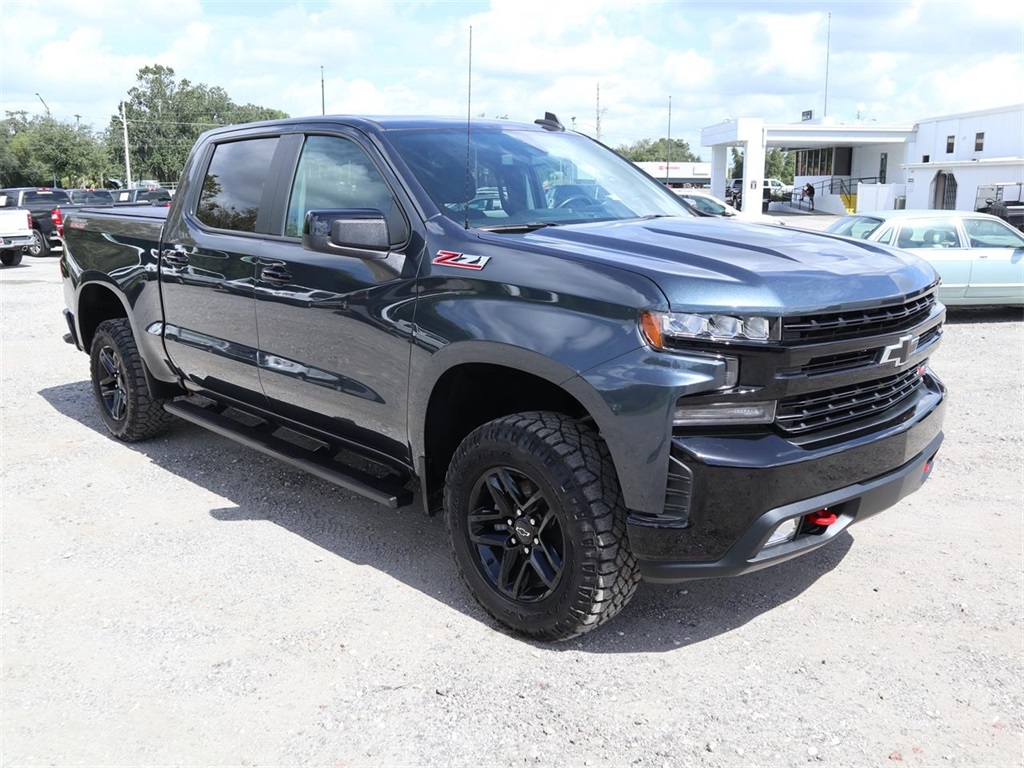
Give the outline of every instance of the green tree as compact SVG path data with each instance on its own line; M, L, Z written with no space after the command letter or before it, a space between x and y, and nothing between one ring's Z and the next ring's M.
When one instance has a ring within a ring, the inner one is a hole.
M27 112L7 112L0 135L0 183L4 186L50 186L75 187L94 185L101 183L110 165L101 140L87 127L55 119L49 115L28 117Z
M744 157L737 147L731 147L732 168L730 178L742 178L744 170Z
M777 148L772 148L767 152L765 160L765 172L764 174L766 178L776 178L784 181L783 177L784 169L784 160L783 153Z
M166 182L177 181L190 151L200 133L217 126L288 117L284 112L251 104L239 105L234 103L223 88L191 83L187 78L176 82L174 69L156 64L139 69L137 76L137 85L130 89L124 102L124 113L128 130L128 147L133 177L157 179ZM124 130L121 113L111 117L106 134L106 142L110 155L121 168L125 167L124 146Z
M788 184L793 182L795 170L795 160L793 152L772 148L766 153L764 173L765 178L776 178ZM731 147L731 165L730 178L742 178L744 169L744 156L737 147Z
M684 162L700 162L700 157L694 154L685 140L661 138L657 140L642 139L629 145L620 145L615 151L630 162L657 162L661 161Z

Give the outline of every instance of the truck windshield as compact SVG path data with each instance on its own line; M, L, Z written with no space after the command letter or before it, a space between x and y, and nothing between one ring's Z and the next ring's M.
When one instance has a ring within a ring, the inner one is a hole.
M480 228L507 229L666 216L693 216L674 194L611 151L582 136L572 133L474 127L470 132L448 129L400 130L387 135L426 192L448 218Z

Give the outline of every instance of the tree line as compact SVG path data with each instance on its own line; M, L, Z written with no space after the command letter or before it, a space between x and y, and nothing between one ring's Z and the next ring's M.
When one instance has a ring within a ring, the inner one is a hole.
M190 150L201 133L214 127L245 122L288 117L284 111L250 104L237 105L223 88L191 83L186 78L176 82L173 68L153 64L138 70L135 86L129 89L124 100L123 123L120 108L102 131L47 115L30 115L24 111L7 111L0 130L0 187L30 186L101 187L111 180L126 181L124 126L127 122L127 146L133 179L154 179L164 182L177 181Z
M193 83L186 79L176 81L174 69L158 64L141 68L136 75L136 85L125 94L123 119L119 108L102 131L47 115L30 115L24 111L7 111L0 130L0 187L34 186L101 187L111 180L126 181L124 126L127 122L127 145L133 179L154 179L168 183L177 180L193 145L201 133L217 126L288 117L284 111L250 104L237 105L223 88ZM615 151L630 161L701 162L684 139L644 139L617 147ZM767 153L765 176L792 183L794 168L792 153L772 149ZM743 176L743 156L734 148L732 152L731 177Z
M635 162L701 162L701 158L692 152L687 142L683 140L661 138L656 140L646 139L616 147L615 151L626 159ZM776 178L786 183L793 183L795 171L795 156L793 152L772 148L766 152L764 178ZM742 178L744 155L735 147L731 150L731 162L729 170L729 178Z

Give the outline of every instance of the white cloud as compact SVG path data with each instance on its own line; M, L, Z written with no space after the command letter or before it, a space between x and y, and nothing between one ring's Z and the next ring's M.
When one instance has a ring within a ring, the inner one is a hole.
M868 118L904 124L928 116L1013 103L1024 90L1024 7L967 0L837 3L830 8L797 0L715 3L592 1L585 5L538 0L493 0L489 2L381 2L374 0L251 2L133 2L129 0L3 0L0 10L4 47L0 92L4 108L39 112L38 91L59 119L80 115L100 129L116 110L140 67L159 62L174 69L177 78L224 88L234 101L281 109L295 116L321 112L320 66L324 66L324 98L328 111L421 114L466 114L469 28L473 29L473 111L530 121L548 109L590 134L596 130L599 83L602 137L613 146L666 133L668 100L672 98L672 132L699 153L699 130L727 117L758 116L772 122L796 121L804 109L823 111L828 47L828 113L852 121L861 103ZM46 30L46 35L19 35L23 29Z

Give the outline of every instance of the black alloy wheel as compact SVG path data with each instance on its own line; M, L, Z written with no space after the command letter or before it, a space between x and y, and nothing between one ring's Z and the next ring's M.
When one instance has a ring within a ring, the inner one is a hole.
M544 494L528 476L510 467L496 467L478 480L472 492L468 522L468 535L476 550L477 566L493 587L509 599L529 603L536 602L550 596L562 576L566 545L561 523Z
M102 418L112 436L126 442L133 442L154 436L165 429L175 418L164 410L162 401L151 397L142 361L136 346L129 321L122 318L102 322L96 330L90 350L92 387Z
M626 513L613 464L606 445L592 427L556 412L531 412L510 415L484 424L466 436L451 459L445 483L445 513L450 542L459 572L479 604L493 617L511 629L541 640L565 640L587 632L613 618L631 599L639 580L639 570L626 538Z

